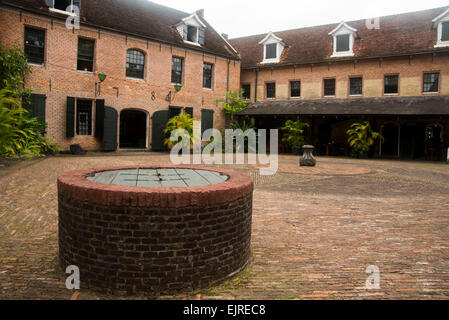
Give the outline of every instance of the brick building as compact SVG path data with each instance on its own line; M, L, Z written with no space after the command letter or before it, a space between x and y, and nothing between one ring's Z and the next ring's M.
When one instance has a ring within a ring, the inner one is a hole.
M64 150L73 144L79 144L86 149L112 151L125 148L163 150L164 129L167 118L182 112L189 113L202 122L203 130L211 127L224 128L226 118L216 101L225 97L226 91L239 89L240 83L240 58L232 46L206 21L203 10L189 14L144 0L0 0L0 44L6 47L17 46L24 48L33 72L26 78L26 86L33 90L32 103L29 107L34 115L48 123L47 136L52 137ZM80 28L67 28L66 20L70 26L76 25L78 16ZM72 12L65 10L72 4L81 10L72 7Z
M352 123L369 120L375 128L384 135L385 141L376 146L375 154L381 156L436 160L445 158L449 140L449 8L438 8L430 10L385 17L369 21L363 20L259 35L229 40L242 57L241 84L252 103L241 115L251 117L259 128L279 128L288 119L303 119L311 124L311 132L308 141L316 146L320 155L348 155L346 131Z

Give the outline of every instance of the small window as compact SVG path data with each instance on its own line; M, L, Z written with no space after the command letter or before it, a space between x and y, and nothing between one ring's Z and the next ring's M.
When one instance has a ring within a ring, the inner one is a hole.
M177 84L181 85L182 84L183 72L183 58L173 57L172 62L172 74L171 81L173 84Z
M442 34L441 41L449 41L449 21L442 23Z
M290 97L295 98L297 98L301 96L301 85L300 81L291 81L290 84Z
M58 10L64 12L66 12L69 6L75 6L79 8L80 8L81 4L81 0L48 0L45 2L49 3L49 7L52 9Z
M361 96L363 91L363 81L361 77L356 77L358 78L351 78L350 81L350 95L353 96Z
M337 45L336 47L336 51L339 52L346 52L350 51L350 35L348 34L346 35L342 35L336 36Z
M324 96L327 97L331 97L335 96L336 90L336 80L334 79L325 79L324 82Z
M198 28L193 26L188 25L187 28L187 41L193 42L196 43L198 42Z
M385 76L385 84L384 93L387 94L398 94L399 92L399 76L397 75L391 75L389 76Z
M266 54L265 59L276 59L277 57L277 43L272 43L274 44L267 44L266 47Z
M44 64L45 46L45 31L43 30L25 27L25 36L24 34L25 42L24 50L27 58L28 63L42 65Z
M212 89L212 80L213 70L213 66L214 65L205 63L203 66L203 88L210 89Z
M438 93L439 91L439 73L426 73L425 75L424 73L423 86L423 92L426 93Z
M276 88L275 83L267 83L266 86L266 98L269 99L275 99L276 97Z
M242 85L243 92L243 96L241 96L245 99L250 100L251 98L251 85L247 84L248 85Z
M92 101L84 100L77 100L77 118L76 127L77 135L82 135L87 136L92 135Z
M127 77L140 79L144 79L145 63L145 57L144 53L138 50L137 50L132 49L127 51L126 75Z
M96 41L87 39L79 38L78 45L78 55L77 70L89 72L93 72L94 58L94 54L95 42Z

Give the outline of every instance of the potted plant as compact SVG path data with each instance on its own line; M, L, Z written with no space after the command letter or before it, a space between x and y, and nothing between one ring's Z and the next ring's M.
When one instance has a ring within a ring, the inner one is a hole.
M164 144L168 146L169 149L172 149L177 143L182 142L189 141L189 148L192 149L194 140L193 135L193 121L192 117L188 114L181 114L169 120L164 131L164 133L168 135L168 138L165 139ZM184 130L188 136L183 136L179 137L179 142L174 142L170 140L171 135L176 129Z
M376 141L379 139L384 140L380 133L375 132L372 128L370 122L366 121L362 123L354 123L351 127L347 132L349 136L348 141L349 146L351 149L351 156L357 158L368 158L369 151Z
M287 120L284 125L280 130L284 132L283 136L282 141L288 144L292 149L294 154L299 155L301 150L305 143L305 133L311 126L307 123L303 122L300 120L295 121L291 120Z

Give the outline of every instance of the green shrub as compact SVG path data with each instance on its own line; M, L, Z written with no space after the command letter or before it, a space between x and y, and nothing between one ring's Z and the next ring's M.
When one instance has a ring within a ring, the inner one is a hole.
M297 150L301 149L304 145L305 141L305 133L310 127L309 123L305 123L300 120L295 121L291 120L287 120L281 130L285 133L282 139L282 141L288 144L293 150Z
M164 131L165 134L169 135L169 137L165 139L164 144L168 146L171 149L173 146L182 141L190 141L189 148L193 148L194 137L193 136L193 121L192 117L188 114L181 114L169 120ZM177 129L181 130L185 130L185 131L188 136L180 136L178 142L174 142L170 140L171 134Z

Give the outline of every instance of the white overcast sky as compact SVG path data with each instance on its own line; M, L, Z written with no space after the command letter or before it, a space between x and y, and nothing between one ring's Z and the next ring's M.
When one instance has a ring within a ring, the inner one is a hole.
M219 33L227 33L231 38L291 29L303 27L327 24L369 18L440 7L449 6L449 0L346 0L342 1L332 0L202 0L152 0L155 2L190 13L200 9L205 9L205 18Z

